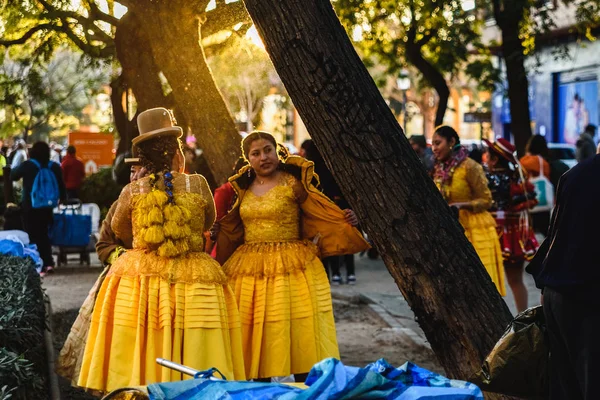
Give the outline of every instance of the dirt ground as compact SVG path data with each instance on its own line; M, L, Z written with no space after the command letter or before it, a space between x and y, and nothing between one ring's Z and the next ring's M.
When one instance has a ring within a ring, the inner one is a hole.
M443 372L430 350L416 345L405 337L393 331L364 304L356 304L335 300L334 308L341 358L345 364L355 366L364 366L380 358L384 358L392 365L399 366L409 361L436 372ZM58 354L82 303L100 271L99 267L90 269L63 270L44 279L43 285L51 300L53 311L53 336L56 356ZM60 379L61 390L63 399L94 399L94 397L78 389L72 388L66 380Z

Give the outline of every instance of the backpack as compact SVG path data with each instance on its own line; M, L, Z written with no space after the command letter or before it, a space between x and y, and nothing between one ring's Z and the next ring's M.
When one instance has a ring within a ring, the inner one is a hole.
M60 198L60 194L56 177L54 173L51 169L53 163L51 160L46 167L42 168L38 161L34 159L29 159L39 170L39 171L34 180L31 192L31 202L33 208L55 208L58 204Z
M530 183L534 186L538 203L529 213L535 213L546 212L551 211L554 206L554 189L552 184L549 179L544 176L543 171L543 161L542 157L538 156L539 160L540 167L540 171L538 176L530 179Z

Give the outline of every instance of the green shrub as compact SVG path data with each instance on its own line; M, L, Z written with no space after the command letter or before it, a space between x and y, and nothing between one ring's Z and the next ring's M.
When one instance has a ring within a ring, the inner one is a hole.
M32 260L16 257L0 255L0 381L3 385L0 389L0 397L15 399L42 399L47 397L47 361L44 337L46 327L44 298L39 275Z
M112 168L106 168L86 178L80 191L80 198L83 203L95 203L100 207L101 213L101 221L103 220L113 202L117 200L123 187L115 182L112 176Z

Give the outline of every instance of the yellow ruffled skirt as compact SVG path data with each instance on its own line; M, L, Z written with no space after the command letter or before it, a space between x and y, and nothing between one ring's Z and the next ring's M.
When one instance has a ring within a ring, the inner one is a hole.
M110 391L118 388L147 385L152 383L180 380L190 378L180 373L158 365L155 358L164 358L201 371L216 366L228 379L245 380L241 335L241 326L234 295L219 264L204 253L190 253L182 257L171 259L160 257L154 253L141 250L131 250L120 256L112 266L98 293L92 316L78 382L78 386L104 391Z
M505 275L503 263L503 257L496 227L496 223L492 215L488 212L475 213L465 210L460 210L459 215L459 220L465 231L466 236L473 246L501 296L506 296L505 281Z
M317 256L318 249L309 241L291 241L279 243L250 243L239 247L223 267L234 291L240 312L246 375L248 379L284 376L309 372L314 364L328 357L334 357L339 359L339 355L329 282L323 265Z

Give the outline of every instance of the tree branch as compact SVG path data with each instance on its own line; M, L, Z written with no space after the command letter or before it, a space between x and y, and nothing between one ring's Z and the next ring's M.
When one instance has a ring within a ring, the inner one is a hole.
M54 29L65 33L81 50L94 57L105 58L112 57L115 53L113 39L105 32L95 24L93 19L86 18L75 12L67 10L62 10L55 7L45 0L38 0L46 10L48 19L57 19L63 24ZM74 20L83 27L87 39L89 39L88 29L93 31L98 37L92 38L104 43L105 47L94 46L84 41L70 29L68 20L69 18Z
M90 17L94 20L98 20L106 22L116 27L120 23L119 19L100 10L94 0L85 0L89 7Z
M104 47L95 46L85 42L74 33L68 26L62 25L60 31L64 33L73 43L85 53L93 57L100 58L107 58L115 56L115 48L114 44L108 45Z
M4 46L9 47L14 45L18 45L25 44L33 35L39 31L46 30L56 30L55 26L49 23L41 24L34 27L27 31L24 35L17 39L11 40L0 40L0 46Z
M234 3L230 3L216 8L203 14L206 18L206 22L202 24L201 31L203 37L207 37L222 30L228 29L239 23L244 23L251 22L251 18L247 12L243 1L239 1Z
M499 27L502 28L503 24L503 14L501 5L500 0L492 0L494 17Z
M418 45L416 46L422 47L428 43L431 39L437 35L437 29L433 29L426 34L414 44Z
M411 20L410 22L408 32L407 30L408 43L413 44L415 44L417 27L415 16L415 7L414 0L410 0L409 3L409 9L411 16Z

